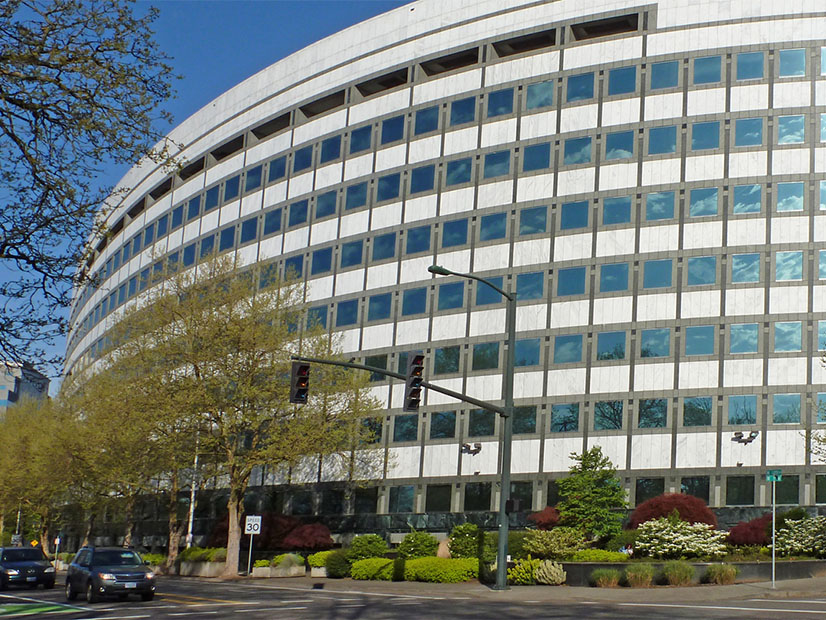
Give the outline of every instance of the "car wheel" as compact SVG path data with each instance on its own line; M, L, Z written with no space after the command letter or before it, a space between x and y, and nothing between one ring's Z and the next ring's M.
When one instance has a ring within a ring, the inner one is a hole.
M67 600L76 600L77 594L71 586L71 582L67 580L65 587L65 594Z
M86 593L86 601L91 604L95 603L99 601L99 595L91 579L87 584Z
M150 592L146 593L142 593L141 596L142 601L149 601L153 600L155 593L153 592Z

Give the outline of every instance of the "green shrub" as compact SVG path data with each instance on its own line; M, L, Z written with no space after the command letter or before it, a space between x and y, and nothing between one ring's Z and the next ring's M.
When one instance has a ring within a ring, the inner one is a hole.
M300 554L290 553L281 554L272 558L270 565L273 567L278 567L289 568L293 566L304 566L304 558Z
M513 560L522 559L526 558L530 551L524 546L526 541L534 530L521 531L509 531L508 538L508 553ZM481 548L481 558L483 562L487 563L496 562L498 546L498 532L484 532Z
M392 577L392 581L396 582L400 582L405 580L405 576L404 574L406 561L405 558L398 557L393 560Z
M426 557L406 561L404 571L405 580L439 583L457 583L471 580L478 577L479 561L472 558L448 558Z
M639 526L635 550L640 554L660 558L703 557L721 557L726 551L726 544L727 532L715 530L712 526L702 523L688 523L672 517L647 521Z
M212 548L208 550L207 559L208 562L225 562L227 558L227 552L226 548Z
M693 578L695 570L691 564L683 561L674 560L665 563L663 567L663 578L668 585L678 586L682 586L690 584Z
M625 553L609 551L600 549L585 549L576 552L571 557L571 561L576 562L626 562L629 558Z
M797 521L809 518L809 516L805 509L798 506L787 511L776 514L775 519L775 526L776 532L787 528L787 522L792 521ZM771 540L771 520L767 521L765 529L768 539Z
M222 562L226 560L226 548L202 548L193 546L181 552L178 557L180 562Z
M322 568L326 566L326 558L334 551L328 550L326 551L322 551L312 554L308 556L307 560L310 566L314 568Z
M524 543L525 552L543 559L566 559L586 546L583 532L579 529L566 527L557 527L551 530L532 530L527 533Z
M393 573L393 560L384 558L368 558L354 562L350 569L350 575L355 580L373 580L390 581Z
M629 545L633 548L635 546L638 534L637 529L632 530L622 530L621 532L607 540L604 546L605 549L609 551L619 551Z
M407 559L422 557L436 556L439 544L438 540L432 535L425 532L419 532L414 530L406 535L398 547L398 556Z
M560 585L565 582L567 575L563 569L561 564L548 560L542 560L536 570L535 575L536 583L546 585Z
M517 585L535 585L536 582L535 573L542 560L532 558L529 554L527 558L516 561L514 567L507 569L508 582Z
M813 555L817 557L826 557L826 517L818 516L799 520L787 520L783 529L777 531L776 538L777 553L781 555Z
M590 580L592 584L598 587L616 587L619 583L621 576L620 570L604 568L599 568L592 571L590 576Z
M335 550L327 556L325 565L327 570L328 577L333 578L342 578L350 576L350 563L346 554L343 550Z
M652 583L654 576L654 568L651 564L643 563L635 563L627 566L625 570L625 582L631 587L649 587Z
M360 536L356 536L347 550L347 558L351 563L361 559L372 558L383 558L388 551L388 547L386 541L380 536L376 534L367 534Z
M254 568L258 568L269 567L270 565L270 560L264 559L259 559L254 562L253 566Z
M153 566L163 566L166 562L166 556L162 554L152 553L141 554L142 559L147 562Z
M479 556L480 552L479 529L477 525L470 523L466 523L455 526L451 532L449 540L449 548L452 558L475 558Z
M703 582L721 585L734 584L738 571L736 566L728 564L711 564L707 569L703 577Z

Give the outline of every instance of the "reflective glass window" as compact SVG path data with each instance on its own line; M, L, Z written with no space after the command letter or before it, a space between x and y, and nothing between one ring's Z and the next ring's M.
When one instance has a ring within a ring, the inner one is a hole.
M818 254L818 279L826 279L826 250L820 250Z
M629 272L628 263L620 263L616 264L604 264L600 266L600 283L599 288L600 292L607 292L626 291L628 288L628 276Z
M820 181L819 190L819 210L826 210L826 181Z
M622 159L632 157L634 152L634 145L635 131L624 131L622 132L607 133L606 138L606 160Z
M332 248L329 247L313 251L311 263L311 275L316 275L321 273L325 273L330 271L332 267Z
M778 322L774 323L774 351L779 352L796 352L802 350L802 323L799 321L791 321L789 322Z
M434 355L434 374L444 374L458 372L460 359L460 346L436 348Z
M476 101L475 97L470 97L452 102L450 110L450 125L452 126L472 122L475 120L475 113Z
M779 55L779 77L805 76L806 59L805 49L791 49L789 50L780 50Z
M668 287L672 285L672 259L660 259L658 260L649 260L644 262L643 277L643 288L646 289Z
M759 282L760 278L760 255L756 253L748 254L736 254L732 256L731 264L732 266L732 283L753 282Z
M460 308L464 306L464 282L455 282L453 283L443 284L439 285L438 292L438 311Z
M826 423L826 393L817 393L817 405L816 420L818 424Z
M536 406L521 406L514 407L513 416L513 434L531 434L536 433ZM532 485L528 482L526 483L512 483L512 488L511 497L515 496L513 484L523 484Z
M540 352L541 342L539 338L517 340L515 346L515 366L519 367L534 366L540 364Z
M418 110L415 115L414 134L418 135L431 132L438 129L439 113L439 106L433 106L431 107Z
M415 489L414 485L402 485L390 487L388 512L392 514L403 513L410 513L414 512L414 507ZM327 514L339 514L344 511L337 511L334 513L323 511Z
M604 360L625 359L626 332L622 331L618 332L602 332L597 335L597 345L596 352L598 360Z
M733 194L733 214L758 213L761 211L762 195L762 189L761 185L755 184L753 185L743 185L735 186Z
M547 207L543 206L527 208L520 210L519 227L519 235L526 235L546 232L547 220Z
M262 166L260 165L247 170L245 177L245 182L244 191L247 192L254 190L261 186L262 180Z
M265 214L263 235L267 236L279 231L281 228L282 211L280 208L268 212Z
M651 221L674 218L675 191L661 192L647 194L645 198L646 220Z
M603 217L602 221L603 225L607 225L625 223L630 223L631 219L631 196L626 197L606 198L602 200L603 206Z
M712 397L688 397L683 400L683 425L688 427L693 426L707 426L711 424L712 420Z
M286 176L286 156L281 156L270 161L268 169L268 182L273 182L281 179Z
M330 191L320 195L316 199L316 218L319 219L335 214L336 208L337 191Z
M775 394L772 399L773 423L800 423L801 399L800 394Z
M337 327L355 324L357 322L358 314L358 300L348 300L350 301L339 302L337 306L336 321L336 325Z
M623 401L596 401L594 408L594 430L616 430L623 428Z
M205 193L204 204L204 213L208 212L214 209L218 206L219 202L219 185L211 188Z
M407 414L405 415L398 415L394 416L394 421L393 442L417 441L418 437L418 414Z
M641 357L645 358L654 357L668 357L670 354L670 328L657 328L655 329L645 329L641 331Z
M411 194L431 190L434 188L435 168L434 164L412 169L410 177L410 190Z
M483 175L485 179L499 176L506 175L510 172L510 150L485 154L484 163Z
M505 213L499 213L480 217L480 241L486 241L505 238L506 234L507 218Z
M145 248L150 246L154 241L154 224L144 229L143 238L143 247Z
M591 162L591 137L581 137L568 139L564 141L564 155L563 162L566 166Z
M242 222L241 226L240 243L243 244L255 240L257 237L258 221L257 217Z
M693 189L690 191L689 210L689 217L711 216L718 214L718 188L702 188L700 189Z
M803 255L802 251L789 251L787 252L777 252L775 264L775 281L781 281L803 280Z
M668 407L666 399L641 399L639 402L638 419L638 428L664 428L667 424L667 417Z
M513 113L513 89L509 88L492 92L487 95L487 117L493 117Z
M754 476L728 476L726 480L726 505L754 505Z
M688 257L687 262L687 286L709 285L716 283L716 268L717 260L715 256L706 256L702 257Z
M778 144L784 144L803 143L805 138L805 126L804 115L790 115L788 116L782 116L778 117Z
M468 219L462 219L443 223L442 240L442 248L451 247L459 245L463 245L467 243L468 224Z
M430 414L430 439L438 439L453 438L455 435L456 415L455 411L441 411L439 412L434 412Z
M517 297L519 300L540 299L544 297L544 272L536 272L532 273L517 274Z
M465 158L463 159L451 161L447 163L445 181L447 186L457 185L458 184L467 183L471 181L472 165L472 158Z
M381 139L380 141L382 145L401 140L404 136L404 128L405 118L404 114L382 121L381 128Z
M667 62L653 63L651 66L651 90L675 87L679 84L679 61L668 61Z
M406 254L416 253L430 250L430 225L409 229L406 234Z
M567 84L567 102L573 102L585 100L593 98L594 94L594 74L591 72L583 74L568 77Z
M371 148L372 126L369 125L353 131L351 131L350 138L349 153L352 154L367 150Z
M531 84L527 86L526 93L526 109L531 110L553 105L554 80Z
M181 205L174 209L171 216L170 226L170 230L174 230L181 226L183 222L183 206Z
M580 362L582 360L583 344L583 338L581 334L574 334L572 335L562 335L554 337L554 358L553 360L555 364Z
M343 268L362 264L363 259L363 240L356 241L343 243L341 247L341 265Z
M193 265L195 261L195 256L196 244L192 243L184 248L182 255L182 262L185 267Z
M777 183L777 212L796 211L802 211L804 208L804 183L800 182L789 182L785 183Z
M288 258L285 262L285 276L288 278L300 278L303 273L303 256L298 256Z
M728 424L736 425L749 424L756 424L757 399L755 395L740 395L738 396L730 396L727 398L728 404L727 417L728 415Z
M729 326L730 342L729 352L733 354L748 353L754 353L758 352L759 340L759 325L755 323L753 324L733 324Z
M389 318L391 312L392 296L389 292L385 294L375 295L370 297L368 301L368 321L380 320Z
M742 118L735 120L735 146L741 147L744 146L757 146L763 144L763 118Z
M364 182L347 187L345 198L345 209L348 210L360 207L365 206L367 202L368 183Z
M588 225L589 206L588 201L577 201L579 202L564 203L561 205L560 226L561 230L566 230L587 227Z
M305 199L289 205L288 224L290 226L295 226L306 222L308 217L308 200Z
M312 166L312 160L313 146L310 145L295 151L293 157L293 173L308 169Z
M721 79L721 56L712 56L708 57L698 58L694 60L694 84L706 84L719 82Z
M537 170L549 168L550 162L550 143L547 142L524 147L523 152L523 171L527 172Z
M487 305L501 302L502 298L501 294L491 287L481 282L476 282L476 305ZM503 286L503 276L498 276L496 277L490 277L486 278L487 281L501 289Z
M425 508L426 512L449 512L451 507L452 484L434 485L431 484L426 486Z
M648 133L649 142L648 147L648 155L659 154L675 153L676 149L677 133L676 126L661 127L651 128Z
M396 233L386 233L388 234L379 235L374 238L372 242L372 261L378 261L395 257L396 242Z
M237 198L240 192L240 174L225 181L224 186L224 202L227 202L236 198Z
M608 89L608 94L613 95L629 93L633 93L636 89L636 67L631 66L614 69L609 70Z
M764 57L763 52L746 52L742 53L738 53L736 57L736 80L759 79L763 77L763 59Z
M408 289L404 291L402 297L402 315L406 316L414 314L420 314L426 312L427 290L426 288Z
M820 116L820 141L822 142L826 141L826 113L822 113Z
M499 364L499 342L477 344L473 345L472 354L472 370L487 370L497 368Z
M720 125L718 121L709 122L693 123L691 130L691 146L692 150L702 150L719 148L719 143Z
M400 173L393 173L395 174L386 175L379 178L377 184L377 189L376 198L378 202L394 199L399 197L400 191Z
M322 141L320 152L320 163L326 163L340 158L341 154L341 136L337 135Z
M551 407L551 433L564 432L577 432L579 429L579 404L575 403L568 403L564 404L553 404Z
M715 326L687 326L684 331L685 337L685 353L687 356L700 355L712 355L714 352Z
M235 226L234 226L223 229L219 234L219 251L225 251L230 249L235 246Z
M585 293L585 283L586 267L574 267L572 268L559 269L557 273L557 296L581 295Z
M469 412L468 431L468 437L473 437L490 436L494 434L495 428L495 412L478 409L474 409ZM489 504L487 509L489 509Z

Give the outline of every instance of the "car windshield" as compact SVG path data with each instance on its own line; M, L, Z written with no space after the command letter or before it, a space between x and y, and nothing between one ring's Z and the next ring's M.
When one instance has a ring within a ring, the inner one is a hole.
M116 566L120 565L125 566L138 566L142 564L140 557L135 552L127 550L102 550L95 552L93 562L95 565Z
M2 561L7 562L36 561L40 561L46 559L40 549L19 548L17 549L4 549L2 555Z

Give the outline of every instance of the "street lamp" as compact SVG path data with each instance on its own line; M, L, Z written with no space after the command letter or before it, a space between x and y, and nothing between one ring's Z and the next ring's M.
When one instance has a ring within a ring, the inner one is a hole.
M507 513L510 495L513 407L513 380L515 360L516 310L516 295L503 290L489 281L472 274L458 273L437 265L428 266L428 271L436 275L452 275L478 281L487 285L502 295L507 301L507 349L503 379L504 403L504 410L501 433L502 457L501 462L499 516L499 528L496 581L494 590L507 590L507 566L509 521Z

